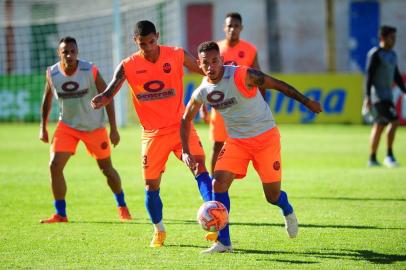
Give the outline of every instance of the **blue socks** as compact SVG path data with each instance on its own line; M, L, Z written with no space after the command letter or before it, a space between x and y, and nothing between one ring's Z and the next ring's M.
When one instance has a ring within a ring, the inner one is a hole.
M289 204L288 199L286 192L285 192L281 190L280 195L276 203L273 204L276 205L280 207L282 211L284 216L286 216L292 213L293 213L293 209L291 205Z
M56 210L56 214L57 214L63 217L66 217L66 201L64 200L55 200L54 202L54 206Z
M213 195L213 200L221 202L227 209L229 213L230 211L230 200L228 192L220 193L216 193L216 191ZM218 237L218 241L222 243L222 244L226 246L230 246L231 244L230 236L229 231L229 225L227 224L225 228L219 231Z
M121 193L114 193L115 198L117 202L118 207L125 207L126 205L124 197L124 193L122 190Z
M145 191L145 196L146 194L145 201L145 205L148 213L153 224L155 224L159 223L162 219L162 213L163 205L161 199L159 195L160 190L155 191Z
M204 172L202 173L201 173L195 177L197 181L199 190L202 197L205 202L212 200L212 180L208 173L209 172Z

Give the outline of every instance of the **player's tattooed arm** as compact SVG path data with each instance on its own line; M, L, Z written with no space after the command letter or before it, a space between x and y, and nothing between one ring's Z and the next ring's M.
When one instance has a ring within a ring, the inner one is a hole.
M249 80L248 86L255 86L263 88L275 89L296 100L303 104L305 104L310 100L302 94L292 86L284 82L270 76L269 76L258 70L252 69L247 69L247 73Z
M98 109L109 104L113 99L114 96L119 90L126 79L124 71L123 63L120 63L117 67L113 76L113 78L104 91L93 98L91 102L91 106L95 109Z
M113 78L109 84L108 85L106 89L103 93L104 96L110 98L111 98L118 92L125 80L125 75L123 63L120 63L117 67L114 73Z
M249 87L255 86L268 89L274 89L279 91L303 104L307 107L312 111L318 113L322 111L319 103L310 99L305 96L292 86L285 82L269 76L258 70L252 69L247 69L247 78L246 80L248 88Z

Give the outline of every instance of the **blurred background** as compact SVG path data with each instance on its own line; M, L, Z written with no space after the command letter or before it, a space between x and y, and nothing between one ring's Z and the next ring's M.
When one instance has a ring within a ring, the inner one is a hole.
M224 39L223 25L225 15L229 12L238 12L242 15L244 28L241 37L257 46L260 66L262 70L289 82L307 95L320 101L325 113L315 116L297 103L273 91L268 91L267 100L279 123L343 123L360 124L364 122L361 115L361 108L363 96L363 75L368 50L378 44L378 30L380 25L387 24L397 27L397 43L395 47L400 70L404 75L406 67L406 0L308 0L304 1L288 0L169 0L100 0L96 1L78 0L63 1L55 0L0 0L0 121L39 121L46 67L57 62L56 48L61 37L69 35L78 39L79 57L97 64L106 82L111 79L115 66L124 58L136 51L136 47L132 40L133 27L137 21L146 19L154 22L160 33L160 44L179 46L196 55L196 46L202 41ZM116 98L118 119L121 125L137 121L130 104L129 91L124 88ZM394 87L396 104L402 124L406 124L406 99L400 95L400 91ZM200 76L187 74L184 81L186 102L194 88L199 84ZM51 116L53 120L57 119L58 113L54 108Z

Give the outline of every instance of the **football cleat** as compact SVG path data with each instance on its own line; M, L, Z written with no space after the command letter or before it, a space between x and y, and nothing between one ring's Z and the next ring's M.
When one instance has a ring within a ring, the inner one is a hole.
M377 161L375 160L369 160L368 163L368 167L378 167L382 165Z
M205 239L208 241L213 241L213 242L217 241L218 236L218 232L209 232L205 235Z
M162 247L166 238L166 232L164 231L156 231L154 234L153 238L150 244L150 247L154 247L154 248L158 247Z
M292 212L292 213L286 216L284 216L285 220L285 228L290 238L294 238L297 236L298 232L298 222L296 216L294 212Z
M53 214L50 218L42 220L39 222L44 224L47 223L53 223L68 222L68 221L67 217L63 217L63 216L57 214Z
M220 241L219 243L218 241L214 243L210 248L205 250L201 252L201 254L205 254L220 253L232 253L233 251L231 244L230 246L223 245Z
M123 207L118 207L119 216L122 221L127 221L132 220L132 218L128 208L125 206Z
M384 165L389 168L391 168L398 167L399 165L398 163L393 156L387 156L384 160Z

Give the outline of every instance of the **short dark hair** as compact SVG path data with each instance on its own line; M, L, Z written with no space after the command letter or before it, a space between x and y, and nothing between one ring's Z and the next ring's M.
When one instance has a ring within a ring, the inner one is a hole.
M382 25L380 28L379 32L379 36L384 38L388 36L388 35L392 33L396 33L397 29L395 27L387 25Z
M76 39L70 36L64 36L66 37L62 37L59 42L58 45L60 45L62 43L72 43L76 45L77 48L77 44Z
M218 44L214 41L205 41L199 45L197 51L199 55L202 52L207 52L213 50L217 50L215 51L220 52L220 50Z
M230 18L228 17L239 20L242 25L242 18L240 14L236 12L229 12L231 13L227 13L225 17L225 19Z
M133 32L134 37L137 36L146 36L152 33L155 34L156 34L156 30L155 25L151 22L147 20L143 20L137 22L134 28L134 34Z

